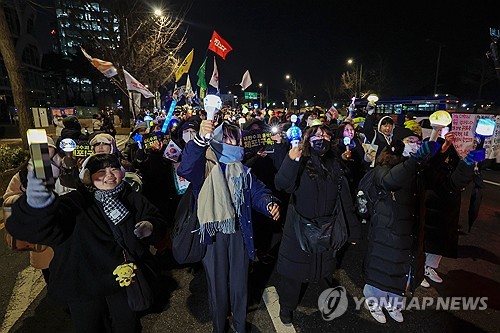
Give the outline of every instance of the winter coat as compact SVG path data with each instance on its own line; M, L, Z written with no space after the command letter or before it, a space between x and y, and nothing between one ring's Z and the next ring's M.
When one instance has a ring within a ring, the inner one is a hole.
M376 152L376 157L378 157L385 147L389 146L392 140L392 132L390 136L391 140L389 142L385 135L380 132L381 121L385 118L390 116L385 116L380 119L377 125L377 129L374 129L375 115L366 115L363 131L366 139L365 143L372 143L378 145L377 154Z
M298 223L296 214L292 209L292 205L298 214L310 219L332 215L338 194L339 177L342 176L342 183L341 194L348 222L349 236L351 240L357 240L360 235L360 225L355 215L348 183L343 175L340 165L331 152L327 163L332 163L335 173L326 179L322 178L312 179L305 170L306 158L302 158L299 162L292 160L287 154L275 178L276 188L292 194L289 205L277 262L277 271L282 275L303 282L315 282L321 279L332 275L336 266L335 251L331 249L320 253L312 254L302 250L296 234L294 224Z
M48 286L48 295L56 301L65 303L85 301L117 293L122 290L112 273L116 267L124 262L124 256L122 248L116 241L110 226L93 195L83 188L55 198L52 204L42 209L36 209L28 206L25 194L13 204L12 215L7 221L6 228L13 236L33 243L49 245L54 249L54 257L50 265L50 282ZM131 213L117 225L123 237L124 242L132 256L140 262L154 263L154 259L149 250L149 245L159 241L163 237L165 230L165 221L160 217L156 208L141 195L135 192L126 184L125 189L120 194L119 199ZM153 226L152 235L141 240L134 235L135 224L140 221L150 221Z
M253 260L255 256L255 252L253 236L252 208L264 215L269 216L267 209L267 205L272 201L272 192L260 181L251 173L249 168L244 166L244 170L246 174L246 179L244 183L249 184L248 188L244 188L244 201L241 206L241 216L238 222L241 231L249 259ZM208 146L203 146L197 143L201 140L194 139L188 142L185 147L182 153L182 160L177 170L177 174L191 182L194 195L197 201L197 198L205 179L205 170L206 160L205 156Z
M352 197L355 198L360 180L364 175L369 167L370 163L366 162L364 159L365 152L361 143L359 139L356 137L353 139L355 146L354 148L350 148L351 152L351 159L343 162L346 171L346 175L349 182ZM341 142L336 145L336 149L341 156L346 150L346 146Z
M420 167L415 158L410 158L391 168L387 166L376 166L374 172L374 179L375 185L387 191L387 196L379 200L374 206L375 212L371 217L368 240L368 246L364 266L364 275L365 283L372 285L382 290L402 295L405 293L408 281L410 281L410 290L413 291L419 285L423 278L424 259L423 244L423 223L419 223L420 215L420 208L423 204L419 192L418 171Z
M461 200L461 193L466 186L472 181L474 174L474 167L468 165L462 161L457 164L456 168L444 162L445 155L439 154L433 159L432 167L427 168L425 172L426 187L425 198L425 252L452 258L457 258L458 244L458 226L460 214Z

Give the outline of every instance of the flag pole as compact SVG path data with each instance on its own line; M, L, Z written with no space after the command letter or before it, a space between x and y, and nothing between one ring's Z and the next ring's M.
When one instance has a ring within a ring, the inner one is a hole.
M136 115L134 105L138 107L140 110L140 106L136 104L134 100L130 96L130 94L125 91L121 86L118 80L115 79L115 77L112 77L110 78L113 84L118 87L121 92L123 92L132 103L133 109L134 118L136 118Z

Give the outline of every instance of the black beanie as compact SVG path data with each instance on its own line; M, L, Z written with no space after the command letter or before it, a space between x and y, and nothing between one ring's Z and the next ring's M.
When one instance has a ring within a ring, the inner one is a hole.
M92 175L98 171L107 167L116 168L121 168L120 162L116 155L112 154L96 154L89 158L86 167L89 171L90 175Z

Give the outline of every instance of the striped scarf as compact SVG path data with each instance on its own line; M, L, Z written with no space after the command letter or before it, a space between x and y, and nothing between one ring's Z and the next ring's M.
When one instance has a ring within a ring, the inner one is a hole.
M101 204L105 214L107 218L116 225L122 221L130 213L127 209L118 199L119 194L122 192L125 187L124 182L121 182L118 186L113 189L109 190L95 190L94 195L95 199Z

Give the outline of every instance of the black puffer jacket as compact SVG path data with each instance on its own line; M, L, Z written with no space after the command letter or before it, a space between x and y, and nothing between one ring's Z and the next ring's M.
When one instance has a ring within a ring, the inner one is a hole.
M54 257L50 265L50 282L48 286L48 294L54 300L66 303L84 301L107 295L111 295L120 291L120 287L113 274L114 269L124 261L123 250L115 240L110 226L93 196L84 189L78 189L56 199L51 205L42 209L36 209L29 206L24 195L13 206L11 217L7 220L6 229L16 238L51 246L54 251ZM154 244L163 238L165 231L165 221L160 217L157 209L144 197L127 186L120 194L120 200L131 213L117 225L130 253L138 260L154 264L154 259L149 251L149 245ZM153 224L153 234L141 240L136 237L133 232L136 223L145 220Z
M461 191L472 181L474 174L474 168L461 161L454 168L453 164L444 163L447 155L439 154L433 159L432 167L426 169L425 174L426 185L425 202L425 252L452 258L457 258L458 242L458 226L460 214L461 200Z
M330 157L327 163L332 163L334 172L328 179L317 178L313 180L303 168L307 158L301 158L300 162L293 161L287 154L275 178L276 188L292 194L286 218L277 264L277 271L282 275L303 282L312 282L333 275L336 263L334 249L315 254L308 253L302 250L295 231L294 225L297 221L291 209L293 204L299 214L308 218L324 217L332 214L336 200L339 194L337 188L339 179L342 175L342 186L341 193L348 225L350 240L358 240L360 236L360 225L355 215L348 183L340 167L340 163L333 158L333 153L329 153Z
M384 166L376 166L374 180L376 185L386 190L389 194L375 205L375 212L370 220L370 227L368 239L368 247L364 265L364 273L365 283L372 285L380 289L401 295L405 294L407 282L410 274L410 290L412 291L419 285L423 278L424 259L423 244L423 224L419 223L420 208L418 176L419 165L413 157L391 168Z

